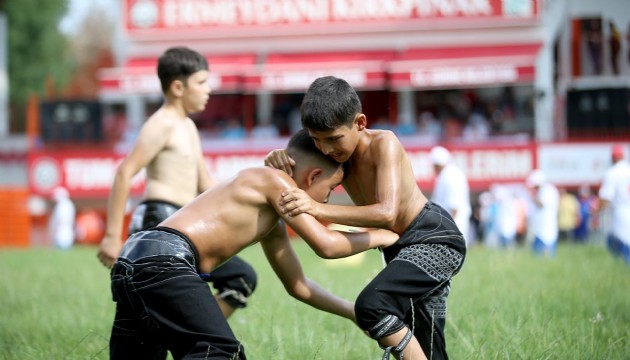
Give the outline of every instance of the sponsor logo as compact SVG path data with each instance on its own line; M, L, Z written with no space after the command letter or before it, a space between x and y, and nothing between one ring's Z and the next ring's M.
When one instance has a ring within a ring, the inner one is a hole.
M131 6L129 10L129 21L134 27L144 29L153 27L157 22L159 14L159 9L155 1L151 0L136 0Z
M34 161L32 168L32 174L31 179L33 188L40 192L45 193L60 185L62 181L61 168L57 161L48 157L43 157Z

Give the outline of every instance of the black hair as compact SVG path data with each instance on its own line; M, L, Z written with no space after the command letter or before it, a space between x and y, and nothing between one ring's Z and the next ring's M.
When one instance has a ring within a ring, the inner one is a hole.
M173 47L165 51L158 59L157 72L163 93L166 94L172 82L179 79L185 83L189 76L199 71L209 69L207 59L199 53L186 47Z
M361 102L355 90L343 79L332 76L324 76L316 79L309 87L304 97L301 107L301 118L303 127L317 131L328 131L333 130L341 126L351 126L356 115L362 112Z
M304 160L308 157L309 159L313 159L320 162L324 165L335 167L335 168L341 165L331 157L324 154L317 148L314 141L306 129L301 129L291 137L287 146L287 153L297 162Z

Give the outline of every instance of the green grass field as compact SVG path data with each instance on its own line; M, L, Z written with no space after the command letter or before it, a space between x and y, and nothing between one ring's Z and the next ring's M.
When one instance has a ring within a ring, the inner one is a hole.
M630 359L630 267L611 257L601 245L561 246L555 259L536 258L526 248L507 251L490 250L477 247L470 249L464 268L453 281L447 318L447 344L451 359ZM108 272L97 261L94 247L77 247L67 253L50 249L0 250L0 321L0 359L106 359L109 333L114 311L110 296ZM312 309L288 296L268 265L259 246L246 249L242 256L253 264L259 274L259 284L248 308L239 311L229 320L235 334L244 343L249 359L379 359L382 354L378 346L349 321ZM367 252L362 259L345 261L318 259L302 241L295 241L306 275L341 296L352 300L382 266L378 251Z

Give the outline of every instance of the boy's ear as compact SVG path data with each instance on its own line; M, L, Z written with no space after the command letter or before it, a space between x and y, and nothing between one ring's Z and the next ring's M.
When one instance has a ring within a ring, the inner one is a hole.
M313 168L308 172L307 181L307 186L310 187L311 187L318 177L322 175L323 171L321 168Z
M170 86L170 90L171 92L174 96L179 97L183 96L184 88L185 88L184 83L180 80L175 80L171 82Z
M359 131L361 131L365 129L367 125L367 120L365 114L361 113L360 113L355 116L354 123L357 127Z

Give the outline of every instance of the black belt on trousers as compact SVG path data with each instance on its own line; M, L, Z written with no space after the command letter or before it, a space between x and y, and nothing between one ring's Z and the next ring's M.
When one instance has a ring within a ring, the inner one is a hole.
M158 256L173 256L181 259L185 261L198 272L197 264L196 253L189 241L184 235L172 229L163 227L159 227L139 232L131 236L125 244L119 257L133 263L142 259Z

